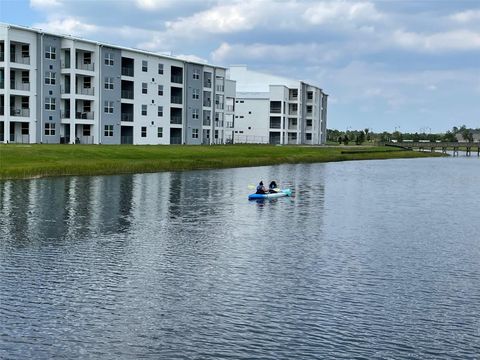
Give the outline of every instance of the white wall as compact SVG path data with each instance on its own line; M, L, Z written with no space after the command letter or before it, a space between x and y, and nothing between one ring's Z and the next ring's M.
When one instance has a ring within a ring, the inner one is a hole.
M270 108L269 103L269 99L259 99L237 98L235 102L235 116L234 139L236 143L241 142L268 143L269 137L269 120L268 122Z

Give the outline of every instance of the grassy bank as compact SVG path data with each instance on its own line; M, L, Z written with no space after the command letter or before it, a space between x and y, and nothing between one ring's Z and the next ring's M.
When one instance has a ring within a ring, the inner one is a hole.
M435 156L435 154L399 150L395 148L379 147L352 147L353 152L343 147L278 146L262 145L192 146L167 146L95 145L2 145L0 147L0 179L14 179L50 176L114 174L201 169L271 165L285 163L304 163L355 160L424 157Z

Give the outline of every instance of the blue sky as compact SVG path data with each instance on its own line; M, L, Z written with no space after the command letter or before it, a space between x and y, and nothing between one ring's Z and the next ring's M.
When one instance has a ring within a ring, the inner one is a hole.
M256 70L282 75L313 83L324 89L329 95L328 127L342 130L370 128L374 131L424 131L441 132L463 124L472 127L480 127L480 73L479 69L480 41L480 1L445 0L399 1L245 0L220 1L172 0L0 0L0 21L131 47L200 59L220 65L245 64Z

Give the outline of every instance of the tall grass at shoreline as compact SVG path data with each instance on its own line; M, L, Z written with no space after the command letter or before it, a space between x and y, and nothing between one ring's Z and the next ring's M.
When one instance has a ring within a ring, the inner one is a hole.
M177 145L161 146L117 145L50 145L34 144L30 145L0 144L0 179L15 179L54 176L79 175L99 175L204 169L242 167L269 165L288 163L304 163L358 160L404 158L439 156L436 154L407 151L385 147L354 147L355 151L346 151L343 147L285 146L261 145L228 145L194 146Z

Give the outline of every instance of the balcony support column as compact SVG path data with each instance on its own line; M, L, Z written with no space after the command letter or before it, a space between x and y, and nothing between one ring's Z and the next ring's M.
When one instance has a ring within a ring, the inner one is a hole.
M3 124L4 128L3 130L4 136L4 143L8 143L10 138L10 119L11 113L10 91L6 91L5 91L4 102L4 120ZM9 30L7 30L5 34L4 49L4 60L5 58L4 65L5 63L4 72L4 86L5 90L7 90L10 86L10 51Z

